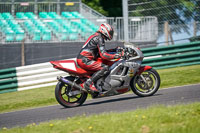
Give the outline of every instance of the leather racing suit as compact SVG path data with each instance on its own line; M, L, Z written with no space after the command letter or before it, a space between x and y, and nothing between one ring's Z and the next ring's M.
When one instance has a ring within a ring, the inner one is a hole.
M103 36L104 35L99 32L96 32L96 33L90 36L83 46L80 52L77 57L77 62L80 67L86 70L93 71L95 71L96 73L85 83L89 86L103 76L109 73L109 67L101 62L96 61L96 59L100 57L105 60L109 60L121 58L119 54L110 54L107 52L112 52L116 51L116 49L112 49L107 51L105 48L105 40ZM98 72L96 72L97 70Z

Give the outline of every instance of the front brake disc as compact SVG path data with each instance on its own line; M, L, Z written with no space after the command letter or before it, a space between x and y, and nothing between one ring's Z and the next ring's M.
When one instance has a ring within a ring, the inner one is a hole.
M151 77L147 74L143 74L144 79L145 77L146 83L140 78L138 79L138 83L137 81L139 87L144 90L150 90L148 89L152 88L153 84L153 80L152 77Z

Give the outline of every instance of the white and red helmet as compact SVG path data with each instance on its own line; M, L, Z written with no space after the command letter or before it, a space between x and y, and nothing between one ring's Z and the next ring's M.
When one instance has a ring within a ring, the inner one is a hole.
M98 31L102 33L108 40L111 40L113 37L114 32L113 28L108 24L105 23L101 24Z

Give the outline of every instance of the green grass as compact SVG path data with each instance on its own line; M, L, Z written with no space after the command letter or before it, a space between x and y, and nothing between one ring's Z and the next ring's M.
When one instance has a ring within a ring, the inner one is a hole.
M159 73L161 78L161 88L166 88L170 87L186 85L200 83L200 65L194 65L192 66L183 67L179 67L168 69L158 70Z
M138 109L134 111L129 112L117 113L105 113L100 115L84 116L86 115L70 118L66 118L63 120L55 120L48 122L40 123L39 125L35 125L35 123L28 125L25 127L19 127L11 129L5 129L7 128L0 129L3 133L36 133L34 132L41 133L199 133L200 129L200 103L195 103L186 105L166 106L160 105L158 106L150 107L146 109Z
M0 112L3 112L16 110L29 108L43 106L57 104L54 94L54 90L55 86L50 86L52 87L46 87L29 90L8 93L0 94Z
M5 112L17 110L43 106L57 104L57 102L54 95L54 90L55 86L51 86L51 87L40 88L36 89L22 91L20 92L16 92L0 94L0 113ZM158 70L159 73L161 77L161 88L165 88L169 87L185 85L192 84L200 83L200 65L195 65L193 66L181 67L168 69Z

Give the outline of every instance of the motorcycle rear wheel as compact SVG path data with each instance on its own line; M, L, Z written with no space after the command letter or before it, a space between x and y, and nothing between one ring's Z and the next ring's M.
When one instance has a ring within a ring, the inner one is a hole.
M152 68L152 69L147 70L143 72L139 75L134 76L131 81L130 84L132 91L137 95L142 97L154 95L158 90L160 86L160 77L158 73L155 69ZM146 80L146 84L144 81L141 76L144 76L142 77Z
M68 94L70 90L74 90L73 89L70 85L65 84L61 82L58 82L55 89L55 95L56 99L58 102L58 103L67 108L80 106L81 105L84 103L87 98L87 94L88 95L86 92L82 91L81 93L74 96L69 96ZM70 76L65 78L68 80L73 81L74 81L75 77Z

